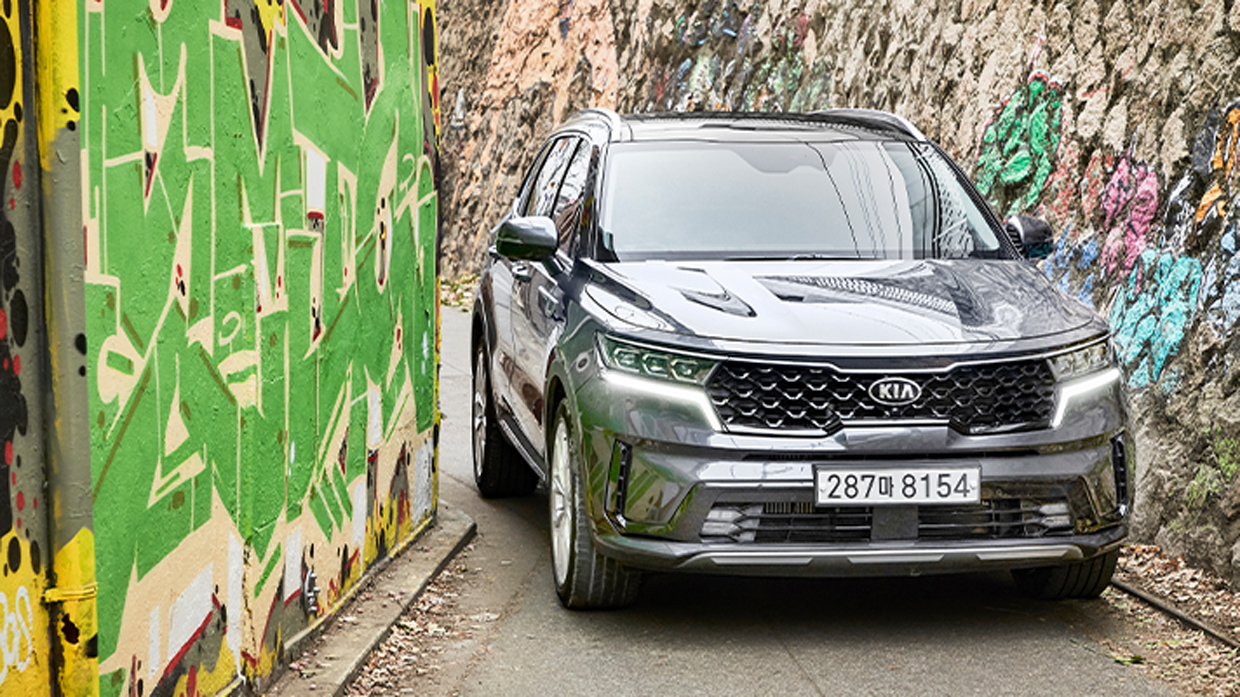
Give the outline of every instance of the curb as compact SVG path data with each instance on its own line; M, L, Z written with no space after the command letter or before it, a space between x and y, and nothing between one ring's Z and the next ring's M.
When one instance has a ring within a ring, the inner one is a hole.
M1221 630L1201 620L1194 618L1173 605L1132 585L1113 579L1111 585L1124 592L1143 601L1158 610L1178 620L1189 627L1203 632L1234 650L1240 650L1240 643L1229 637Z
M377 571L353 597L322 624L292 638L286 645L284 658L290 661L308 655L314 658L312 668L299 672L286 669L276 682L262 692L267 695L290 695L319 694L339 697L362 668L370 652L388 637L392 627L421 594L426 587L476 535L476 523L460 509L440 500L435 524Z

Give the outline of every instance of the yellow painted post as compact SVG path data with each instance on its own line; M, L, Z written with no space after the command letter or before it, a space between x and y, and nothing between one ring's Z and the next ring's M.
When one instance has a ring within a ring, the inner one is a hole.
M52 644L56 686L63 695L97 695L99 691L94 537L90 455L86 411L88 402L85 365L84 273L85 263L81 200L78 3L65 0L34 0L34 45L41 188L44 229L45 293L51 400L47 413L47 458L48 490L51 500L52 585L42 598L51 610Z

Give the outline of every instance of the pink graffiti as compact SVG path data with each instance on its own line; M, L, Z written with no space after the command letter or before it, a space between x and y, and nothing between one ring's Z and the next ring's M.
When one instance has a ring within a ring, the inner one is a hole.
M797 19L794 29L792 43L794 50L801 50L805 42L808 31L809 18L807 14L803 13Z
M1074 142L1063 138L1056 158L1058 165L1048 181L1046 190L1051 193L1051 201L1045 208L1049 222L1059 228L1068 227L1070 236L1075 237L1077 226L1069 226L1068 224L1078 191L1075 185L1076 172L1080 158L1078 145Z
M670 81L673 68L669 65L665 70L662 75L657 78L655 85L655 101L657 105L662 105L664 96Z
M1101 150L1095 150L1086 167L1080 188L1082 210L1088 212L1098 211L1105 183L1106 172L1111 168L1113 161L1113 156L1103 154Z
M1119 160L1101 195L1105 241L1103 259L1108 274L1113 274L1121 264L1125 272L1129 271L1146 246L1149 234L1157 211L1159 182L1156 173L1144 163L1135 163L1126 155Z

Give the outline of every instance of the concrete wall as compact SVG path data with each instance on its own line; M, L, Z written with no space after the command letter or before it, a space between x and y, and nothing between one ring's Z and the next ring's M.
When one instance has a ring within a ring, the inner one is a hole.
M84 239L85 366L94 554L98 586L98 669L102 694L212 694L244 679L258 682L273 671L287 642L331 613L372 565L409 541L434 513L437 333L434 10L430 0L221 0L216 2L80 0L77 7L79 90L62 99L63 131L80 139L72 196L55 204L81 210L77 225L58 232Z
M893 111L908 117L964 164L1001 214L1024 212L1045 216L1058 233L1055 255L1041 267L1054 284L1109 317L1131 397L1139 445L1136 538L1157 541L1173 552L1240 582L1240 366L1235 362L1240 314L1240 228L1235 202L1240 125L1240 4L1216 0L884 0L703 0L611 0L609 5L514 0L490 10L477 0L450 0L441 7L445 35L444 98L452 107L445 139L445 171L449 173L445 268L450 276L477 268L487 230L514 194L532 147L562 116L565 102L618 107L622 111L737 109L772 111L864 106ZM583 42L575 62L556 57ZM450 47L469 46L459 59Z

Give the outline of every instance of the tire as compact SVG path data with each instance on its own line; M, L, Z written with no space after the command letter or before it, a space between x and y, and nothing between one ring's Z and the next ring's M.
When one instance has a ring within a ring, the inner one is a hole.
M572 426L567 405L562 402L557 410L548 449L549 477L549 501L552 567L556 592L563 606L573 609L612 609L627 606L635 600L641 581L641 573L597 553L591 534L591 525Z
M508 441L498 424L491 388L486 349L480 343L475 352L471 415L472 445L475 483L480 494L486 498L523 496L531 494L538 484L538 477Z
M1083 599L1097 598L1110 583L1119 555L1118 549L1087 560L1068 564L1027 569L1013 570L1012 575L1018 587L1025 593L1035 598L1048 600Z

